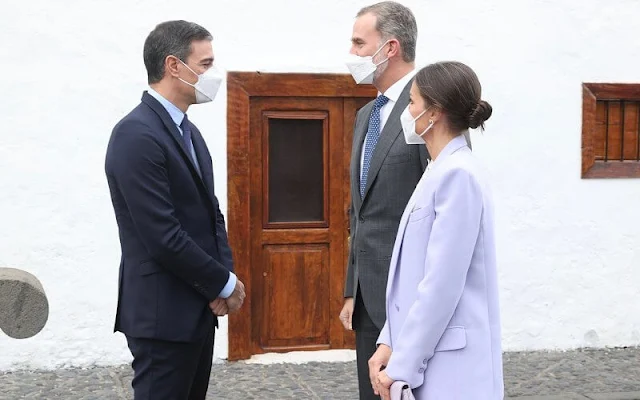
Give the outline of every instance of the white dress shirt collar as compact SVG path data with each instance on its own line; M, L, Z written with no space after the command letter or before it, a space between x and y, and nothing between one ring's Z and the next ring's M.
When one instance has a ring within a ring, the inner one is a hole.
M410 80L414 77L417 72L414 68L407 74L401 78L388 88L384 93L384 94L391 102L395 103L398 99L402 93L402 92ZM378 96L383 93L378 92Z

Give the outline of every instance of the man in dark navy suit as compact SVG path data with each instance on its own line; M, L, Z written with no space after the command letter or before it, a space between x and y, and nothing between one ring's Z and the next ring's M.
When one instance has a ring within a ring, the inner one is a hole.
M225 228L225 221L214 192L212 160L201 133L188 119L186 112L190 104L212 101L222 81L213 64L212 36L206 29L194 23L183 21L170 21L159 24L148 36L144 45L144 59L150 87L142 96L142 102L115 126L107 150L105 168L119 231L122 254L119 278L119 291L115 330L125 334L133 359L134 378L132 384L136 400L204 400L209 382L217 317L239 310L245 298L244 285L233 273L233 262Z

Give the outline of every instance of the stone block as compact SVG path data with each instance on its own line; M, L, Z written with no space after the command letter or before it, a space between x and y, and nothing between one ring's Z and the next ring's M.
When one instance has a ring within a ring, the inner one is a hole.
M31 274L22 270L11 268L0 268L0 330L12 338L21 339L32 337L39 333L43 328L48 320L49 306L45 292L39 280Z

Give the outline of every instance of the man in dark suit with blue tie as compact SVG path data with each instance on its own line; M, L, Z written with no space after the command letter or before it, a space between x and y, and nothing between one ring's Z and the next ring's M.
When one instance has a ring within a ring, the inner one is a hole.
M374 391L371 376L376 376L387 360L371 359L377 348L377 341L386 320L386 305L385 298L390 261L401 216L428 163L429 156L425 146L408 145L403 134L401 115L410 102L409 92L416 72L415 63L417 36L417 24L412 11L402 4L392 1L385 1L362 8L358 13L353 27L351 55L347 65L357 84L373 84L379 91L377 98L360 109L357 114L353 134L350 176L351 190L350 225L350 243L344 297L344 305L339 317L346 329L355 330L357 367L360 400L381 399Z
M115 126L107 150L105 168L119 231L122 254L119 277L119 291L115 330L125 334L133 359L134 378L132 384L136 400L205 400L212 362L214 334L218 316L237 311L242 305L245 295L243 283L233 274L233 263L223 218L214 192L212 162L209 152L200 132L188 119L186 112L190 104L213 101L222 79L213 66L212 35L198 24L185 21L170 21L158 25L148 36L144 45L144 58L150 89L143 94L141 103Z

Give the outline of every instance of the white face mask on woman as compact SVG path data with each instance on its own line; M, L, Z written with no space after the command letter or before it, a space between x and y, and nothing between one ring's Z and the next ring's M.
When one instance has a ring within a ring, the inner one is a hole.
M416 125L416 121L424 115L428 111L428 107L414 119L409 110L408 106L403 112L400 117L400 119L406 143L409 144L425 144L425 140L421 137L432 128L434 124L433 120L430 120L430 122L426 129L420 134L416 133L415 129Z

